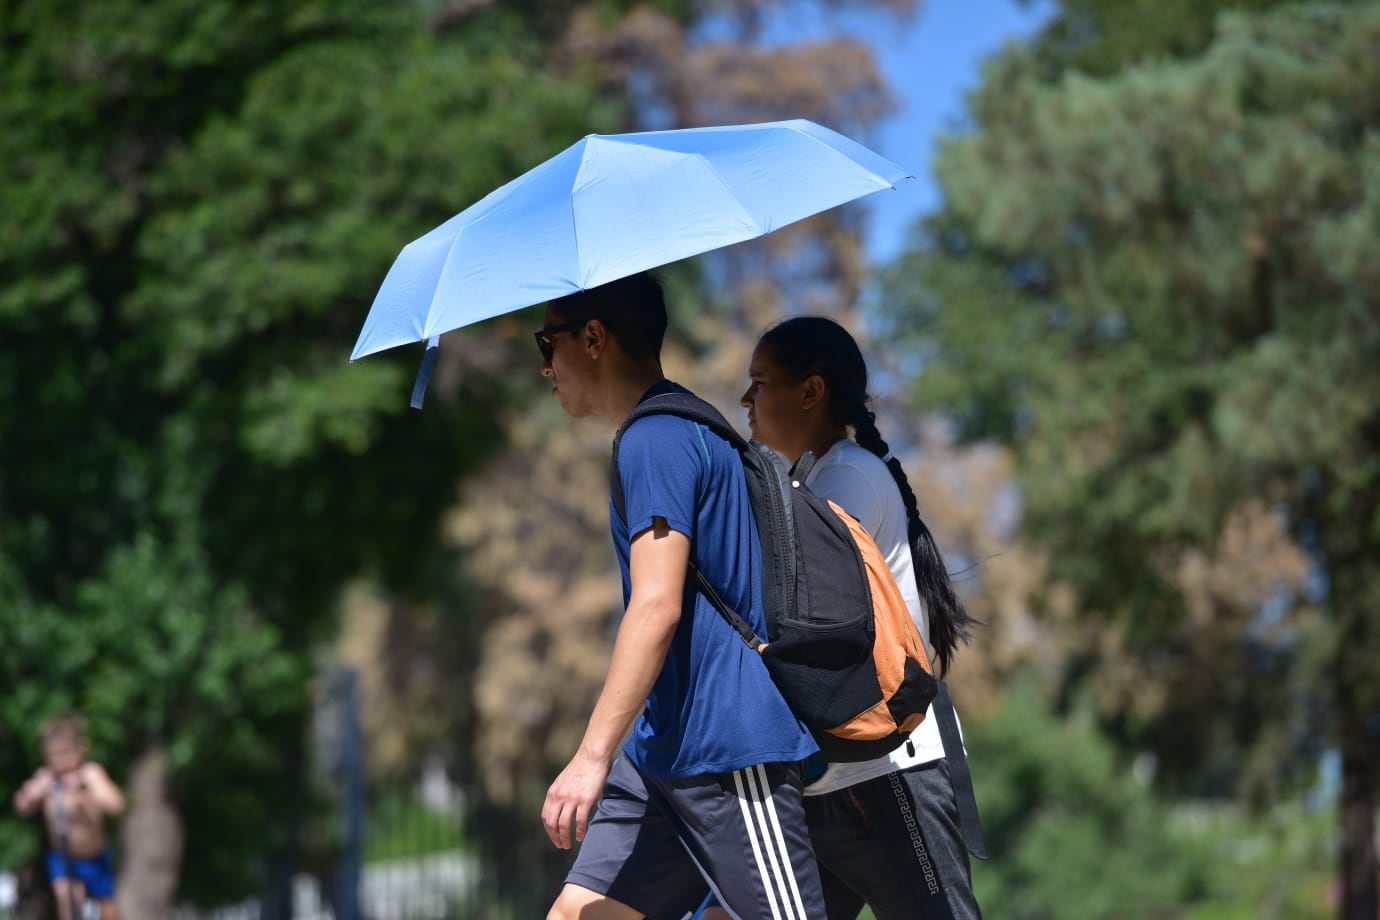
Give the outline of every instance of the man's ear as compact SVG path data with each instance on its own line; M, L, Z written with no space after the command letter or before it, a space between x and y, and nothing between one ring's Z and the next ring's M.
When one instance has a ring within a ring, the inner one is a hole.
M593 319L588 321L582 329L576 334L580 336L581 344L592 358L598 358L609 344L609 332L602 320Z
M827 385L821 375L813 374L804 379L802 386L801 408L808 411L823 403L827 397Z

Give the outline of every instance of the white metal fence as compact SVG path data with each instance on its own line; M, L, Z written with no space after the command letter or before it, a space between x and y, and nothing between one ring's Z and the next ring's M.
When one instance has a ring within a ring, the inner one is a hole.
M473 902L477 876L473 861L458 850L416 858L368 864L362 870L360 894L362 920L447 920L464 916L465 906ZM317 880L311 876L299 875L293 881L293 920L336 920ZM209 911L198 911L184 908L175 912L171 920L259 920L261 909L258 899L249 899L238 904Z
M362 920L447 920L464 916L477 895L477 871L473 860L459 851L449 851L421 857L368 864L362 868L360 896ZM299 874L293 884L293 920L336 920L316 878ZM260 920L261 908L258 899L248 899L240 903L207 911L184 908L176 910L168 920ZM0 920L11 920L17 894L14 876L0 871Z

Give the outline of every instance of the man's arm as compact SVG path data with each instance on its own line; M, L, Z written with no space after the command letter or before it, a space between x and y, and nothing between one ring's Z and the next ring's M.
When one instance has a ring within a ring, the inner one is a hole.
M571 823L575 825L574 841L582 841L618 747L642 709L664 662L679 622L690 547L689 537L670 529L663 518L655 518L653 526L637 535L631 543L630 571L631 591L626 613L619 627L607 676L577 753L549 789L541 816L552 843L564 849L571 847Z
M124 798L120 790L100 764L89 762L82 766L82 778L91 801L103 813L109 815L118 815L123 813L125 806Z
M29 817L40 808L53 782L52 774L46 767L42 767L16 792L13 798L13 805L16 812L20 817Z

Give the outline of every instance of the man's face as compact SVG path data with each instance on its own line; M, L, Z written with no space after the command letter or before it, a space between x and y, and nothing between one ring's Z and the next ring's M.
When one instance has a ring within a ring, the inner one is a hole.
M584 325L575 326L548 306L539 338L545 341L550 351L549 359L543 354L542 374L552 379L552 394L570 416L580 418L593 413L593 363L584 346Z

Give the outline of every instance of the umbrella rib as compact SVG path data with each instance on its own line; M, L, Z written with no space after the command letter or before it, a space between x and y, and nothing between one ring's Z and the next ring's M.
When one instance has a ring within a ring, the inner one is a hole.
M720 183L733 201L739 201L732 187L713 164L701 152L694 155ZM749 212L747 208L743 206L743 213L749 217L753 226L758 232L758 236L767 234L774 228L763 230L755 217Z
M709 159L702 152L695 152L688 155L701 162L720 184L731 199L738 200L732 186L722 175ZM620 135L604 136L602 140L636 147L640 145L638 135ZM743 211L749 218L752 225L758 232L759 236L771 232L773 228L765 230L761 229L760 223L744 206ZM708 130L706 129L689 129L693 130Z
M581 254L580 241L575 211L575 199L574 188L568 197L568 204L571 238L573 242L574 254L574 282L577 289L584 290L583 283L583 269L581 261Z
M453 259L466 230L473 225L474 221L466 224L457 231L447 247L446 255L442 262L441 270L438 274L438 278L444 277ZM428 338L434 334L430 328L437 309L437 305L442 292L442 286L437 283L430 299L423 326L423 337ZM488 215L481 215L480 219Z

